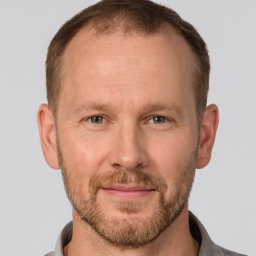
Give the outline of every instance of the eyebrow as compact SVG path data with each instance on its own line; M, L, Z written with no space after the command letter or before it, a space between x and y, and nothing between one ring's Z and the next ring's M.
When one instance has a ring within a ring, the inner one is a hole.
M173 111L178 113L179 114L183 114L182 108L181 106L174 103L169 104L171 105L159 104L149 104L141 106L140 109L143 112L147 112L160 111L164 110L169 111Z
M93 103L89 103L87 104L83 104L76 108L73 112L75 114L79 113L83 111L100 110L98 111L110 110L108 109L113 108L106 104Z
M159 104L147 104L140 106L139 110L144 113L148 113L156 111L163 111L163 110L176 112L178 114L182 116L184 114L181 106L177 104L173 103L169 104L171 105ZM83 104L77 107L73 112L75 114L77 114L83 111L107 111L112 110L115 108L114 107L108 104L96 103L86 103L88 104Z

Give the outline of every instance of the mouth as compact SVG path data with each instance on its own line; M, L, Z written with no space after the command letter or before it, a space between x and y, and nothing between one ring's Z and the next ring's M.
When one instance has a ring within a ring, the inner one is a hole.
M112 186L110 187L102 188L103 191L112 196L125 200L134 200L142 198L147 196L153 192L155 191L155 189L141 186Z

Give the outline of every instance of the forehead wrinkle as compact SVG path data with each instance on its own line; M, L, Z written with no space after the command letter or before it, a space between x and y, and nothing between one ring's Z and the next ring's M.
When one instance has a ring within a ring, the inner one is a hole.
M115 71L103 74L101 73L96 73L95 76L103 77L104 76L108 76L112 77L125 75L136 74L141 73L143 72L137 69L135 70L136 69L131 70L133 69L129 70L121 71Z
M118 58L114 58L110 56L104 56L106 57L94 58L93 60L89 59L87 61L81 68L83 73L85 72L89 75L102 77L105 76L109 76L113 77L118 76L145 72L149 72L149 71L151 67L147 64L145 60L141 59L140 60L141 63L139 63L138 59L134 58L119 56ZM141 64L144 63L143 65Z

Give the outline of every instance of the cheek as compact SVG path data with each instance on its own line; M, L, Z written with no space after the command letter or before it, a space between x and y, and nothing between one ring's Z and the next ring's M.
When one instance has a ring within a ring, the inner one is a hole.
M162 146L158 148L155 152L154 157L154 165L152 171L157 170L159 175L166 181L167 185L167 190L164 196L166 202L173 203L178 202L183 203L187 198L190 192L193 183L196 165L195 156L196 145L194 144L182 143L182 141L178 139L166 139Z
M155 169L167 182L169 184L175 183L175 181L179 179L180 172L184 171L189 164L194 158L196 147L196 140L189 136L182 136L171 134L169 136L165 136L156 140L152 140L149 146L150 150L150 156L152 165L151 168L154 172Z
M104 145L104 140L96 140L95 138L88 136L76 136L70 132L71 136L67 135L63 136L60 142L61 151L65 166L68 171L74 173L82 178L89 179L93 175L100 169L103 162L106 156L106 148Z
M65 140L60 141L61 152L63 160L63 170L66 189L72 198L71 202L72 201L78 201L82 199L86 200L89 199L89 184L91 179L100 169L103 156L102 147L94 143L90 143L82 138L76 139L65 136Z

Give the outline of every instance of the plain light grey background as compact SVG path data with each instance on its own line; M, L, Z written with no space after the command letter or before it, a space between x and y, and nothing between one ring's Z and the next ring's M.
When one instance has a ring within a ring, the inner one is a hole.
M96 1L84 1L58 0L38 1L0 0L0 160L0 198L1 202L0 221L0 256L28 256L43 255L53 249L58 235L62 228L71 218L71 207L64 192L60 170L51 170L45 163L40 145L36 121L36 113L40 103L46 102L44 65L48 43L62 24L76 13ZM256 162L256 87L255 83L256 51L256 0L195 0L187 1L181 0L159 1L175 10L185 19L195 26L208 44L212 66L210 86L209 103L216 103L220 110L220 123L211 163L206 168L197 171L195 182L190 201L190 208L203 223L214 241L221 246L250 255L256 255Z

